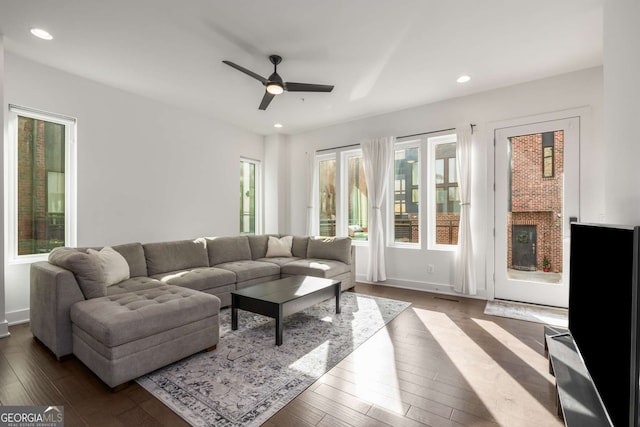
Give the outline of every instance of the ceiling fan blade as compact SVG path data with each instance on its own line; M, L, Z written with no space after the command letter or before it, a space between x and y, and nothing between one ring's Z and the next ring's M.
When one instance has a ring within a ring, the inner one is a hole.
M267 79L245 68L234 63L229 61L223 60L222 62L248 75L258 80L264 84L265 86L268 82Z
M265 93L260 104L259 109L262 110L266 110L266 109L272 100L272 99L276 96L266 91L265 92Z
M331 85L309 84L305 83L286 82L284 85L286 91L295 92L301 91L312 92L331 92L335 86Z

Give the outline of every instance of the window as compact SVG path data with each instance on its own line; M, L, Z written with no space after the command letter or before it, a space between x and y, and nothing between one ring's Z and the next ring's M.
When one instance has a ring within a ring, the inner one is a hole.
M430 236L429 240L431 246L446 245L457 245L460 210L457 176L456 155L456 136L452 134L428 138L430 156L432 160L431 181L430 210L433 214L430 220Z
M241 159L240 164L240 234L248 234L252 235L260 232L259 227L260 222L259 218L260 206L259 200L260 162L255 160Z
M415 141L396 144L395 153L393 182L392 186L393 196L393 242L414 244L420 242L420 221L419 202L420 168L420 141Z
M550 178L554 177L554 149L555 143L554 138L555 132L546 132L542 134L542 143L543 165L542 169L543 173L543 178Z
M37 255L47 254L56 247L65 246L75 246L75 161L75 119L69 118L10 105L9 125L11 138L9 152L9 200L10 208L9 219L12 230L9 234L11 256L15 259L29 259Z
M347 206L347 234L354 240L368 241L368 194L364 169L364 163L361 149L343 153L343 165L347 167L344 175L346 178L345 192L343 192L347 198L345 205Z
M318 182L319 186L318 191L319 201L318 199L319 231L320 236L336 236L336 158L334 154L317 156L318 166Z

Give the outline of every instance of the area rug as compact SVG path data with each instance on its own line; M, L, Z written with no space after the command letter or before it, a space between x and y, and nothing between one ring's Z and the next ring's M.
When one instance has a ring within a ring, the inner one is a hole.
M567 310L565 309L545 306L497 300L488 301L485 307L484 314L523 320L567 328L568 323Z
M202 352L137 379L138 383L193 426L259 426L355 349L408 307L411 303L347 292L341 294L341 314L335 314L335 299L331 299L284 319L284 337L282 346L275 346L275 323L273 319L245 311L239 311L238 330L231 331L230 309L222 309L220 315L221 335L216 351Z

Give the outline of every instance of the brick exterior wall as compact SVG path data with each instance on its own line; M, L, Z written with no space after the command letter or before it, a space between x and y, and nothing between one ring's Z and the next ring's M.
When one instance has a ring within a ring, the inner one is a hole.
M554 144L553 153L554 176L547 178L543 178L543 157L542 134L533 134L511 138L512 171L511 184L511 211L508 215L507 235L508 249L508 267L512 268L512 225L535 225L537 233L536 250L536 268L542 271L542 261L544 256L548 257L551 263L551 271L561 272L563 261L562 257L563 191L564 131L555 131L553 137Z
M436 244L451 244L456 245L458 241L458 235L460 215L456 213L436 213Z
M45 239L46 193L45 150L45 140L44 121L20 118L18 124L20 128L18 146L18 254L21 255L34 253L33 241Z

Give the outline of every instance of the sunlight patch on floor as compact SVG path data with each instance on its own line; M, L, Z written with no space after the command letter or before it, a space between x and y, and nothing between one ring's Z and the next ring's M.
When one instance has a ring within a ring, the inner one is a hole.
M326 341L321 344L305 355L301 357L294 362L289 367L309 376L316 377L321 375L327 371L327 363L331 341ZM321 364L317 362L321 360Z
M350 355L350 359L353 363L354 374L353 379L355 386L354 395L361 399L398 414L405 414L408 405L403 404L396 372L395 356L393 343L385 327L370 339L376 350L371 352L363 351L356 351Z
M487 320L473 318L472 320L493 337L512 352L520 358L522 362L540 374L544 378L551 376L548 372L548 365L544 364L538 366L531 361L538 361L541 356L529 346L495 323ZM555 385L554 381L549 379L550 384Z
M498 410L499 402L509 402L514 405L511 412L513 416L526 417L530 414L549 411L540 402L523 387L513 375L502 367L498 361L494 360L495 354L490 355L461 329L448 315L444 313L415 309L416 315L421 319L424 326L438 343L450 361L494 418L499 425L508 425L513 422L513 418L507 419L505 414L510 411ZM508 352L513 352L524 360L529 360L534 355L524 348L524 343L515 343L516 339L500 328L490 328L485 324L483 328L505 347ZM514 403L509 395L515 392L519 396L527 396L526 400L520 400ZM469 358L468 354L479 355ZM536 358L543 357L535 353ZM504 396L499 395L504 392Z

